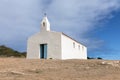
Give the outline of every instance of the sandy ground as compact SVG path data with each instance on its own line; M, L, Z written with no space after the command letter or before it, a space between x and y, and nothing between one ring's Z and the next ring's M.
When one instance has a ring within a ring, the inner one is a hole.
M114 61L96 60L29 60L21 58L0 58L0 80L120 80L120 61Z

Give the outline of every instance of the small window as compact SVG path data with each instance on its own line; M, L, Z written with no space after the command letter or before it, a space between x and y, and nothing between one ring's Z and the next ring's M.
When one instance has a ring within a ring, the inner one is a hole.
M84 51L84 46L82 46L82 50Z
M78 49L80 50L80 45L78 45Z
M75 42L73 42L73 48L75 48Z
M45 22L43 22L43 27L45 27Z

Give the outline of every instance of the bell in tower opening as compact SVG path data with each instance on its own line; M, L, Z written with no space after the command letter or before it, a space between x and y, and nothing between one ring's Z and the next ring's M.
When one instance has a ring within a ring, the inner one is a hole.
M41 24L41 31L50 31L50 23L49 22L46 14L45 13L42 21Z

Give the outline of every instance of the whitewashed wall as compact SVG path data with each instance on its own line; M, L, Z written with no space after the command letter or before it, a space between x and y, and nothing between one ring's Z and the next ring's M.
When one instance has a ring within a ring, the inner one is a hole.
M64 35L61 35L61 43L62 55L62 59L87 59L87 48L84 46L75 41ZM73 43L75 43L75 47L74 48ZM80 50L79 47L78 46L80 46Z
M34 35L28 39L27 52L27 58L30 59L40 59L40 44L46 44L48 45L47 52L47 59L51 58L54 59L87 59L87 48L81 44L80 44L77 42L66 36L61 33L57 32L46 31L42 31ZM75 43L75 48L73 47L73 43ZM78 46L80 46L80 50L79 48Z
M47 44L48 45L47 52L47 59L51 58L56 59L61 59L61 33L57 32L42 31L34 35L28 39L27 52L27 58L30 59L40 59L40 44Z

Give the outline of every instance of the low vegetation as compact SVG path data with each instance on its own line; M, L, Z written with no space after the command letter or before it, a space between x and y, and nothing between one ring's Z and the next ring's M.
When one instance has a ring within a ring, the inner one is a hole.
M0 48L0 57L26 57L26 52L19 52L10 48L3 45L1 45Z
M87 57L87 59L98 59L102 60L102 58L100 57L95 58L93 57Z

